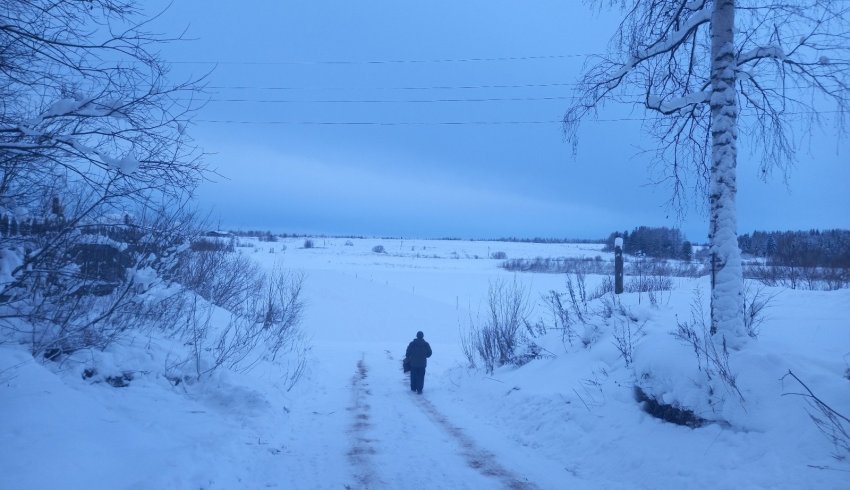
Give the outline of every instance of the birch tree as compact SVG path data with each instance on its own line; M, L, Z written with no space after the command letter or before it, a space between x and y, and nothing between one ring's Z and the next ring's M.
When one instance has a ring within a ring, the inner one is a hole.
M635 89L640 102L632 102L648 114L645 130L658 142L655 159L662 162L663 180L672 184L671 204L680 208L689 191L707 198L711 268L711 331L716 341L739 349L747 339L744 322L742 265L737 240L736 184L739 134L761 160L757 170L765 177L775 170L788 171L810 128L835 120L838 132L843 136L850 93L850 5L847 0L599 0L590 3L620 7L625 15L611 42L609 55L594 56L578 84L576 100L563 117L566 139L576 145L581 121L594 116L605 101L632 101Z

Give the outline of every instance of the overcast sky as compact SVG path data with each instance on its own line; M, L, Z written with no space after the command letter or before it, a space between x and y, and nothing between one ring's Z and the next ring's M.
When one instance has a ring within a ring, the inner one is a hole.
M639 151L653 147L636 120L645 114L631 107L610 105L600 111L600 122L584 125L576 156L564 141L560 123L586 54L603 52L617 22L617 15L594 12L578 1L519 2L483 0L412 2L373 0L361 2L308 0L292 1L216 2L177 0L155 25L160 31L186 30L191 40L166 47L162 54L174 64L175 78L209 72L209 102L198 114L191 133L208 154L206 161L222 175L200 189L198 203L223 228L249 228L285 232L420 237L492 238L505 236L595 238L641 225L681 227L690 240L705 242L708 226L702 203L695 202L682 223L666 205L671 188L650 183L655 179L650 160ZM850 143L827 130L802 154L786 185L780 174L765 183L757 179L757 159L746 146L739 149L739 231L850 227Z

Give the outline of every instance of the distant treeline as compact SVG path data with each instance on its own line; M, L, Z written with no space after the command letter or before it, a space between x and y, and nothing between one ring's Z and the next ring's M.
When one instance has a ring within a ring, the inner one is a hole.
M478 238L468 239L457 237L438 237L436 238L425 238L435 240L448 241L508 242L521 243L556 244L567 244L571 243L586 244L598 244L605 243L603 239L546 238L537 237L533 238L503 237L504 238ZM230 230L229 233L238 237L258 237L264 241L275 241L279 238L329 238L362 239L369 238L362 235L339 235L309 234L289 233L275 234L266 230ZM405 240L403 237L384 236L382 237L370 237L373 238L391 240Z
M829 230L813 230L804 231L757 231L739 236L738 241L742 253L755 257L766 258L765 265L804 267L850 268L850 230L833 229ZM613 251L614 242L617 237L623 237L624 253L631 255L643 255L654 258L690 260L694 257L694 250L692 245L677 228L640 226L629 231L611 233L605 243L605 251Z
M349 235L335 235L292 233L273 233L267 230L229 230L228 232L233 235L239 237L257 237L261 241L267 241L274 242L281 238L338 238L359 239L363 239L363 236Z
M613 251L615 239L619 237L623 238L623 252L630 255L642 255L653 258L691 260L693 256L693 247L690 241L686 240L680 230L676 228L639 226L631 231L617 232L612 232L605 241L605 251Z
M564 238L543 238L539 237L531 238L503 237L504 238L488 239L477 239L472 241L512 242L521 243L552 244L570 244L574 243L579 244L599 244L604 243L604 239L586 239Z
M0 214L0 234L4 237L38 235L55 231L61 229L64 224L64 220L60 217L52 216L39 219L30 217L19 220L15 217L4 214Z
M0 236L5 238L14 237L38 237L58 232L64 229L68 224L63 216L54 214L43 218L29 217L18 220L15 216L10 216L3 213L0 216ZM78 224L74 227L79 230L81 235L96 235L120 242L128 243L139 240L144 231L135 226L127 214L121 220L110 223L90 223Z
M802 267L850 268L850 230L835 229L822 231L813 229L806 231L775 231L771 232L759 231L739 236L738 240L741 251L752 256L767 258L767 265Z

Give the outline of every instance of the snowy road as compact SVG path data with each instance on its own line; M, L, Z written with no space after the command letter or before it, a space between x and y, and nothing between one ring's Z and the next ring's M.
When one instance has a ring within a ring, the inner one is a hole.
M435 407L425 396L406 391L407 385L384 371L373 387L367 363L361 358L351 382L353 404L348 409L351 416L349 435L351 447L347 454L354 477L354 482L345 488L394 488L401 482L422 483L431 482L443 488L496 488L533 489L538 487L515 475L501 464L493 453L482 448ZM388 358L393 365L399 365L394 359Z
M447 280L453 273L412 270L383 270L372 267L328 269L320 263L306 269L309 280L310 309L304 328L312 333L314 362L309 377L297 390L287 446L300 449L290 454L304 461L299 467L312 469L296 479L295 488L397 488L401 485L431 484L441 488L550 488L508 464L535 458L531 453L517 459L515 444L474 419L457 420L452 414L470 414L476 409L456 401L442 374L459 364L462 358L457 339L458 318L469 317L466 309L458 307L478 301L468 297L469 283L481 285L470 290L483 295L494 272L458 271L457 281ZM406 345L420 329L435 350L429 364L423 396L410 392L407 378L401 371L400 361ZM465 284L464 290L452 291L452 284ZM310 433L310 441L303 440Z

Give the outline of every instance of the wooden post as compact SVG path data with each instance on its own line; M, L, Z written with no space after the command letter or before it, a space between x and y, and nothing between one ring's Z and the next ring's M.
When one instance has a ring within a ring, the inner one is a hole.
M620 294L624 292L623 278L624 274L623 267L623 237L616 237L615 240L614 250L615 256L615 279L614 290L615 294Z

